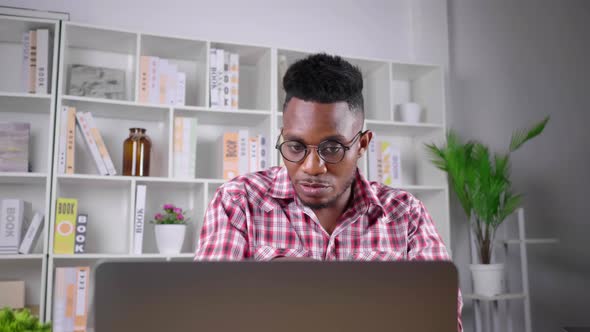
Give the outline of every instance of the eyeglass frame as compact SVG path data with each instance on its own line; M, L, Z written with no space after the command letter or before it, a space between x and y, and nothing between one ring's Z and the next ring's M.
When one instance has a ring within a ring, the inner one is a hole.
M305 144L299 141L295 140L286 140L279 144L283 129L281 127L281 132L277 138L277 141L275 145L275 149L277 149L283 158L288 161L294 163L299 163L305 160L309 155L312 148L316 150L320 159L329 164L335 164L339 163L343 160L345 156L347 151L351 149L358 139L365 135L369 130L364 131L360 130L351 140L347 145L332 139L325 140L316 145ZM332 142L338 144L345 150L340 160L336 162L330 162L324 159L324 158L320 152L320 146L327 142ZM281 149L282 145L289 142L295 142L299 143L305 147L305 153L301 159L297 161L293 161L285 157Z

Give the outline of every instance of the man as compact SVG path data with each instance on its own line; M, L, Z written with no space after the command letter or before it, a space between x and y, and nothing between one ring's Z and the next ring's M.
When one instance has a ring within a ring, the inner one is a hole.
M276 147L282 156L286 167L274 167L264 171L240 176L221 186L217 191L206 213L195 260L237 260L250 259L263 261L277 259L354 260L450 260L447 251L424 205L409 193L374 182L368 182L357 168L357 161L364 155L372 138L371 131L363 131L364 115L362 90L363 82L360 71L342 58L325 54L316 54L294 63L287 71L283 80L286 97L283 107L283 125Z

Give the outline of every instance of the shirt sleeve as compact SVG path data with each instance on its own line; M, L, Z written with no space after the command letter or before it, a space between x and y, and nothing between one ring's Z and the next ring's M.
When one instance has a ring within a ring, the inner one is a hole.
M408 259L417 261L438 260L451 261L449 254L430 216L422 202L418 201L410 210L410 214L408 230ZM463 305L461 291L458 290L457 308L458 330L463 332L461 314Z
M224 185L217 190L213 199L209 205L205 214L204 221L200 235L199 244L195 254L195 261L214 261L227 260L231 261L242 260L249 256L249 249L246 226L246 215L244 211L244 207L243 200L238 197L232 197Z

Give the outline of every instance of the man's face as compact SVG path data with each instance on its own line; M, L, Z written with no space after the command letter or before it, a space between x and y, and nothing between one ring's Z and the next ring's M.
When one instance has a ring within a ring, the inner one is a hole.
M320 209L330 207L343 200L347 200L350 187L354 180L357 161L366 150L371 137L370 133L354 141L350 149L346 151L343 159L339 163L333 164L327 163L319 157L317 150L313 148L308 148L309 152L305 159L297 163L284 160L290 179L299 198L303 203L313 209ZM286 106L283 116L283 126L282 133L284 142L292 140L311 145L317 145L327 140L333 140L349 146L354 137L362 128L362 117L351 112L346 102L340 102L328 104L309 102L293 97Z

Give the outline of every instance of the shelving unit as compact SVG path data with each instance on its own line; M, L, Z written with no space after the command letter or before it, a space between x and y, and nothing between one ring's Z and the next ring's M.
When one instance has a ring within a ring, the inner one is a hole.
M44 208L47 213L48 233L33 255L25 257L0 257L1 278L5 271L13 271L15 276L32 282L35 294L29 303L40 303L44 320L52 318L54 274L56 267L87 265L93 268L102 260L192 260L204 213L217 188L224 183L221 172L221 137L224 132L248 129L250 135L262 134L267 138L270 166L280 163L273 146L282 124L283 97L279 63L285 59L288 65L312 52L281 49L271 47L192 39L179 36L165 36L62 21L61 28L56 22L53 29L61 42L54 46L61 56L54 56L54 79L59 68L59 80L52 82L52 94L45 96L22 94L14 89L0 89L0 119L30 119L39 125L32 129L43 137L34 145L34 173L0 173L1 194L21 189L21 196ZM344 57L360 68L363 74L366 116L365 129L371 129L377 135L396 137L402 144L404 177L401 188L413 193L424 202L445 242L450 249L449 193L445 175L432 166L422 144L444 140L445 125L443 70L440 66L397 63L387 60ZM53 128L60 128L60 117L54 116L64 106L73 106L78 111L91 111L118 173L115 177L99 175L80 134L76 134L75 157L75 175L57 174L58 150L51 148L60 141ZM143 255L132 255L135 191L139 183L147 186L146 222L156 213L164 203L174 203L189 211L190 220L184 247L179 255L172 256L162 255L157 252L152 224L145 222ZM139 64L141 56L155 56L167 59L187 74L186 105L174 106L139 102ZM239 80L239 102L237 111L209 108L209 52L211 48L219 48L240 54ZM75 64L121 69L125 72L125 98L118 100L74 96L68 92L69 70ZM53 255L55 213L52 208L59 197L78 198L78 213L88 213L88 228L85 254L71 255ZM197 117L198 124L196 178L175 178L173 151L174 118L179 117ZM131 127L144 127L154 146L149 177L122 176L123 143ZM392 111L400 102L415 101L423 104L425 115L422 123L410 124L400 122ZM368 161L363 157L358 167L366 174ZM93 326L93 315L90 307L89 327ZM91 281L90 292L92 299L93 285Z
M0 199L15 198L30 202L34 211L42 212L45 216L44 227L32 254L20 255L0 255L0 280L25 280L25 306L38 307L41 319L45 319L45 301L48 257L47 244L50 211L51 183L51 176L53 156L55 100L56 75L58 46L60 30L59 21L27 18L19 18L0 16L0 88L0 122L30 122L30 142L29 159L31 166L31 173L0 173ZM49 47L52 61L48 62L50 77L48 94L33 94L22 91L22 37L24 33L35 29L49 29L51 37Z

